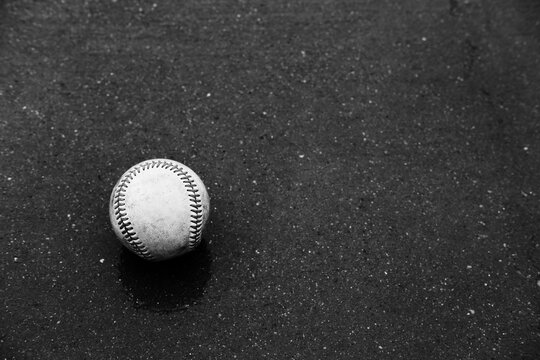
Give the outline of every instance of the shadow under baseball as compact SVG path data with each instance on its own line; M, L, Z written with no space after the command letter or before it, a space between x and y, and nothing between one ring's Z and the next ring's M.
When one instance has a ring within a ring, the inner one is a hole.
M211 269L212 257L204 239L197 249L180 257L168 261L152 263L144 260L131 253L126 249L122 249L119 262L119 278L127 294L132 301L135 308L156 312L172 312L184 310L195 304L202 295L206 284L211 276Z

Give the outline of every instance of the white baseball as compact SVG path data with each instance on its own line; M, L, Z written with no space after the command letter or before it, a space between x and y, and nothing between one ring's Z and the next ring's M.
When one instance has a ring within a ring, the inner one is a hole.
M178 162L166 159L152 159L140 163L132 167L124 173L114 187L110 198L109 209L110 220L115 233L123 245L136 254L147 260L158 261L167 259L181 255L192 250L200 243L203 229L208 219L210 210L208 193L202 181L193 170Z

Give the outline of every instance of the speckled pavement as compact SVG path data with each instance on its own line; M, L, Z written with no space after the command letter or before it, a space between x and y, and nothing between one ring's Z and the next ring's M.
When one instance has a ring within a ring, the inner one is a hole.
M0 35L1 277L0 358L6 359L539 359L540 353L540 2L533 0L367 1L335 0L217 1L60 1L0 0ZM115 238L108 222L108 199L115 181L133 164L155 157L171 158L192 167L209 187L213 213L198 251L167 263L148 264L125 251Z

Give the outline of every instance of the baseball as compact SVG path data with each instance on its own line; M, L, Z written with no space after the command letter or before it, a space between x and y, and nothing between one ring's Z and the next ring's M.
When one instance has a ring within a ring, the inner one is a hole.
M176 161L165 159L151 159L133 166L123 174L114 187L111 194L109 206L109 216L114 231L121 243L131 251L144 259L152 261L159 261L169 259L183 254L192 250L200 243L203 229L208 219L210 210L208 193L203 183L196 173L186 166Z

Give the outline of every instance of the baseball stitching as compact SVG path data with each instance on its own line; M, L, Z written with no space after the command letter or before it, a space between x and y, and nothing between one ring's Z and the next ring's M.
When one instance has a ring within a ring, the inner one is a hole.
M153 256L146 246L141 241L134 230L127 213L125 200L127 188L136 175L145 170L153 168L163 168L171 171L179 177L186 189L190 203L190 230L188 248L193 249L201 240L203 221L203 214L201 195L193 177L185 170L181 167L169 161L154 160L150 160L134 167L127 173L123 177L119 182L113 196L113 206L115 217L121 232L127 242L137 254L146 259L152 260Z

